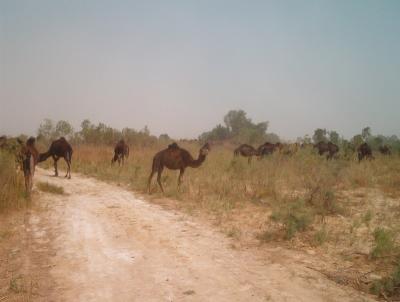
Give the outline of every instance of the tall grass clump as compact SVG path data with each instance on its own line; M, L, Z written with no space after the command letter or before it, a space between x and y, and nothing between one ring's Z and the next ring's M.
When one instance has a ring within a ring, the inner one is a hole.
M395 237L393 231L389 230L379 227L378 227L374 230L373 234L374 240L374 246L370 254L373 259L385 257L390 257L397 253L399 249L395 242Z
M25 205L27 198L24 187L24 181L23 177L22 172L18 174L16 170L15 157L8 152L0 151L0 212L4 211L11 208L18 208Z
M279 207L275 209L271 216L272 220L282 224L285 230L285 239L292 239L297 232L301 231L305 231L309 225L313 222L314 218L314 212L311 208L307 206L304 200L299 199L295 199L284 203Z
M377 280L373 282L371 288L371 292L376 295L383 296L386 300L390 301L388 299L389 297L395 299L392 301L397 301L400 297L400 262L399 260L397 264L395 267L392 272L392 273L385 277L380 280Z

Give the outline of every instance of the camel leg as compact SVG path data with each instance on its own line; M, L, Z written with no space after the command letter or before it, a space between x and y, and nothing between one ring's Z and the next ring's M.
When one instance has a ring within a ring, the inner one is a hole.
M66 178L67 176L70 180L71 176L70 171L70 166L71 164L69 158L67 157L68 158L64 158L67 164L67 172L65 176Z
M148 193L151 194L151 189L150 191L151 186L151 182L154 174L156 172L152 169L151 173L148 180Z
M251 155L248 159L248 164L251 164L252 158L252 157Z
M161 189L162 193L164 193L164 191L161 181L161 176L163 169L163 167L160 167L158 170L157 181Z
M185 170L186 169L182 168L181 167L180 172L178 179L178 190L179 190L183 179L183 175Z
M55 174L56 178L58 176L57 161L60 159L57 157L53 157L54 163Z

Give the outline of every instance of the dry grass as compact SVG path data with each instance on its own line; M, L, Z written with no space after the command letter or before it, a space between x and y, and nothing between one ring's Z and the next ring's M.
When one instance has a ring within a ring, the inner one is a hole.
M17 172L16 167L14 156L8 153L0 151L0 212L3 212L9 209L21 208L25 205L28 199L25 192L24 184L24 180L22 172Z
M63 187L48 183L49 182L38 182L37 185L38 189L44 192L47 192L53 194L63 195L65 193Z

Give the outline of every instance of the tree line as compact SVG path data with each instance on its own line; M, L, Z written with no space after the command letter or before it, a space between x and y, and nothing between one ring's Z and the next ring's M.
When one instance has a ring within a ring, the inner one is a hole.
M112 145L123 137L127 143L144 146L151 146L160 143L166 144L172 141L168 134L162 134L158 137L151 134L147 126L140 130L126 127L121 130L111 127L103 123L94 124L88 119L83 120L80 125L80 129L76 131L69 122L62 120L55 122L50 119L45 119L40 125L37 132L38 139L47 143L59 137L63 136L75 144L85 143L94 144L103 144ZM229 141L233 143L238 143L257 144L267 142L274 143L282 141L277 134L268 132L269 121L254 123L244 110L231 110L223 117L223 124L219 124L210 130L203 133L198 137L198 141ZM307 135L297 139L298 143L310 143L326 142L330 141L343 149L353 149L353 152L361 143L366 142L375 150L383 145L387 145L393 150L400 150L400 139L395 135L388 136L380 135L373 135L370 127L364 127L360 133L355 135L351 139L346 139L336 131L320 128L316 128L312 136Z

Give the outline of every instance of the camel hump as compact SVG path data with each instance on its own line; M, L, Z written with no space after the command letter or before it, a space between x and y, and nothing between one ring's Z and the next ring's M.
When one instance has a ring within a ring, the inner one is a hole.
M168 145L168 149L178 149L179 147L177 143L175 142L173 143Z

